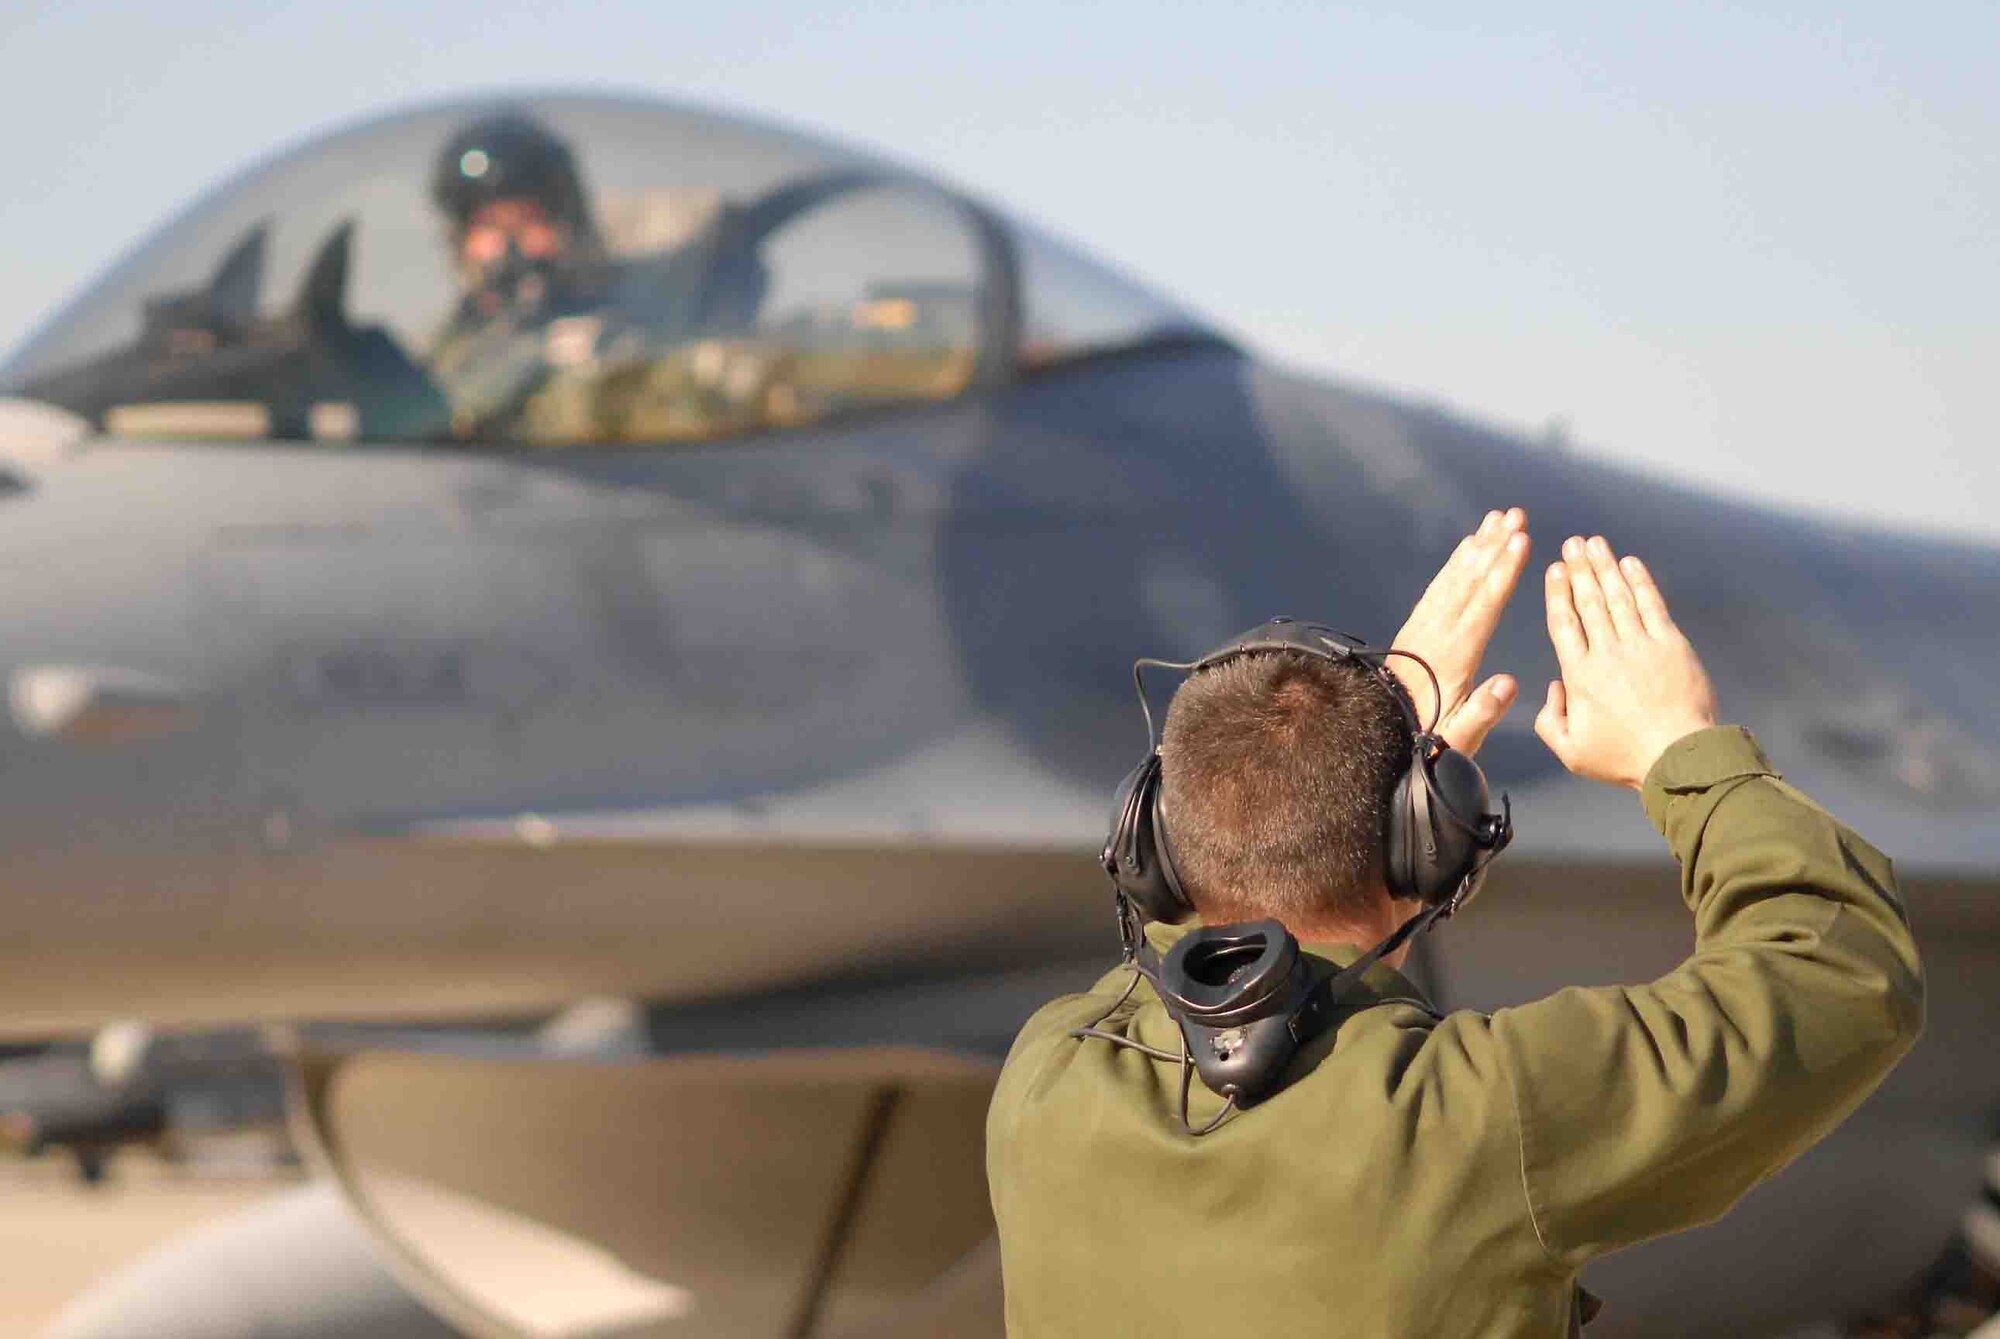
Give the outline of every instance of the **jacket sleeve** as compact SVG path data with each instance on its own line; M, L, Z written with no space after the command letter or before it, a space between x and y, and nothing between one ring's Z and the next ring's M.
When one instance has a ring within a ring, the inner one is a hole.
M1680 860L1683 896L1695 917L1696 949L1676 970L1646 986L1566 990L1532 1004L1495 1013L1489 1024L1518 1115L1523 1182L1533 1226L1553 1259L1572 1267L1596 1254L1719 1217L1746 1191L1825 1135L1875 1088L1922 1028L1921 964L1886 858L1781 779L1746 730L1720 726L1679 740L1657 762L1644 787L1645 808Z

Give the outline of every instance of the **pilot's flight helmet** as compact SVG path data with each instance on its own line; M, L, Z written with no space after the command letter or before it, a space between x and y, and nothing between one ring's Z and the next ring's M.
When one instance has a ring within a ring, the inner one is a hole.
M432 186L433 201L456 227L463 228L480 207L498 200L525 199L539 203L553 221L566 225L575 233L587 233L591 226L579 172L568 144L523 112L509 110L485 117L461 129L446 143L437 160Z

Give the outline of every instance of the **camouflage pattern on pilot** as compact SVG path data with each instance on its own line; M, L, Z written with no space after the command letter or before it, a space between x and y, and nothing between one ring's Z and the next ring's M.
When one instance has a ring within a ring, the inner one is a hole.
M554 372L591 360L600 324L594 317L606 298L609 266L575 159L567 144L538 122L518 112L502 112L468 125L449 140L437 156L431 198L447 220L460 299L431 347L428 372L449 403L454 437L500 436L536 442L591 436L590 423L537 406Z

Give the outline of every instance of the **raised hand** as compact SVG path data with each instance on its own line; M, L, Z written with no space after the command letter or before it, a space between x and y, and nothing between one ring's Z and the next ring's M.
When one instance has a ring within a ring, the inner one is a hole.
M1462 540L1423 595L1391 646L1423 657L1436 674L1443 709L1436 732L1455 749L1472 755L1513 703L1518 690L1513 677L1499 673L1474 688L1483 655L1531 550L1523 510L1489 511L1476 532ZM1421 721L1430 720L1433 686L1424 669L1406 656L1394 656L1386 664L1410 692Z
M1563 560L1549 567L1546 577L1547 621L1563 678L1549 685L1547 701L1536 720L1536 732L1571 773L1637 789L1663 750L1683 736L1717 723L1713 687L1692 646L1674 623L1662 596L1642 561L1631 555L1618 562L1602 536L1587 540L1572 536L1563 546Z

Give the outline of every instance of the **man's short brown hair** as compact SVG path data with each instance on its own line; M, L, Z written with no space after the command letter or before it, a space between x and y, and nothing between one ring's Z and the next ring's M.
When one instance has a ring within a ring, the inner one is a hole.
M1406 719L1372 666L1334 663L1297 652L1277 651L1240 656L1189 677L1174 696L1163 730L1163 802L1171 852L1184 887L1203 917L1212 922L1275 918L1311 920L1363 911L1367 893L1382 882L1385 822L1396 782L1408 766L1412 746Z

